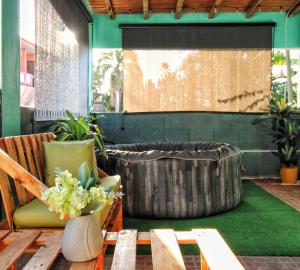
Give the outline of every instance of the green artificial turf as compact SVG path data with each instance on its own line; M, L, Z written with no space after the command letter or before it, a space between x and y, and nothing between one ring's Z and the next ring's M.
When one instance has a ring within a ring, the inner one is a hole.
M138 231L147 231L154 228L169 228L180 231L196 228L216 228L221 234L236 255L269 256L300 256L300 214L294 209L249 181L244 181L243 186L243 201L239 207L229 212L210 217L189 219L165 220L144 219L124 217L124 227L138 229ZM189 254L199 254L199 250L196 246L190 245L181 245L182 253ZM149 247L143 248L137 250L141 253L146 253L150 252Z

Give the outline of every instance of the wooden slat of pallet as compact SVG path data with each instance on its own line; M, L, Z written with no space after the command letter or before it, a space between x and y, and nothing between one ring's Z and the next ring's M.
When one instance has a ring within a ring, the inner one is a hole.
M86 262L72 263L70 266L69 270L94 270L94 269L96 265L96 260L93 260L91 261Z
M213 270L244 270L244 267L240 263L236 257L225 242L217 230L213 229L200 229L198 230L192 230L194 234L201 252L201 259L206 258L204 264L207 263L208 269Z
M46 245L39 248L38 250L30 260L25 266L22 270L28 270L37 269L41 270L45 269L45 270L49 269L59 254L61 247L61 242L63 234L63 232L53 232L50 236L48 233L48 237L44 240Z
M206 260L202 253L200 255L200 259L201 265L200 263L201 267L201 270L210 270Z
M176 238L178 243L181 244L196 244L195 238L192 232L190 231L177 231L179 232L175 232Z
M5 245L9 245L13 242L18 240L21 236L23 232L24 231L21 231L17 232L12 232L6 237L2 240L2 243Z
M96 260L95 270L103 270L104 266L104 260L105 252L107 248L107 245L104 244L102 248L101 247L100 252L98 258ZM106 230L102 230L103 239L105 239L107 231Z
M0 240L1 240L6 236L8 235L10 231L8 230L0 230Z
M153 270L160 270L162 269L167 270L175 270L186 269L184 263L180 250L179 246L177 242L175 234L173 230L150 230L151 246L152 254Z
M126 270L135 269L136 261L136 247L137 231L135 230L123 230L119 232L117 241L114 254L111 270Z
M1 270L5 270L7 269L14 264L23 253L26 249L26 248L30 246L40 234L40 233L41 232L37 231L27 230L29 231L25 231L20 234L19 238L14 241L9 245L2 250L0 254L1 258L0 263L0 268Z
M8 138L3 138L6 149L7 154L15 161L19 163L19 161L16 149L14 142L13 137L6 137ZM23 186L18 182L14 178L15 187L19 203L19 205L23 205L23 204L27 203L27 193Z
M36 252L40 246L43 246L48 244L49 238L51 239L52 235L58 233L63 232L63 228L59 228L47 229L45 231L45 228L36 228L34 229L41 232L41 233L39 237L35 240L34 245L26 250L26 252ZM14 241L16 241L19 237L23 231L27 231L29 229L22 229L15 232L10 233L6 238L2 240L2 242L4 245L8 245Z
M174 232L177 240L178 244L195 244L197 243L195 239L194 234L190 231L191 232L185 231L180 231L178 232ZM138 232L137 240L137 244L140 245L148 245L151 243L150 238L150 233L148 232ZM105 244L110 245L115 245L116 241L117 241L118 233L116 232L107 232L104 242Z

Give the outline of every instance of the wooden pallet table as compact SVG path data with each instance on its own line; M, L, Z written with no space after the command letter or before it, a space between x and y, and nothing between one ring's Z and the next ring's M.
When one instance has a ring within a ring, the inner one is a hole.
M111 268L113 270L127 270L136 269L136 249L137 245L151 245L153 270L181 270L186 269L184 263L183 258L180 251L179 244L191 244L198 245L199 249L199 255L201 259L201 270L245 270L241 264L220 235L217 230L211 229L196 229L191 231L177 232L170 229L156 229L149 232L138 232L135 230L123 230L119 232L104 232L104 245L116 245ZM16 232L11 232L7 230L0 230L0 270L16 269L16 263L23 253L28 252L33 252L35 253L23 269L28 270L35 269L49 269L56 259L61 250L62 231L43 232L36 230L27 230ZM72 270L102 270L104 267L104 254L105 248L100 253L98 260L80 263L72 263L69 268Z

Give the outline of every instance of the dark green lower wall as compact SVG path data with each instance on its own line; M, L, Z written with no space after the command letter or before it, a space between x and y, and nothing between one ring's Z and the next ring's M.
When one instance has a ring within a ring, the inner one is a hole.
M252 121L258 115L252 114L237 114L215 113L165 113L133 114L105 113L105 118L100 119L99 121L104 129L107 139L116 143L129 143L153 141L192 141L199 140L223 142L238 145L243 152L243 163L246 169L245 176L273 176L278 175L278 171L279 163L277 157L271 152L277 149L275 145L271 143L271 139L269 135L270 129L270 123L266 124L252 125ZM48 123L42 122L32 123L33 111L22 108L22 123L21 128L23 134L36 133L46 131L42 128Z
M152 141L193 141L198 140L223 142L239 146L243 153L243 162L246 169L245 176L273 176L278 175L278 171L279 163L277 157L271 152L276 150L276 145L273 144L269 135L270 131L270 124L262 123L258 125L252 125L252 121L258 116L254 114L239 114L217 113L160 113L138 114L132 114L106 113L105 118L100 120L100 122L104 129L107 138L115 143L130 143Z

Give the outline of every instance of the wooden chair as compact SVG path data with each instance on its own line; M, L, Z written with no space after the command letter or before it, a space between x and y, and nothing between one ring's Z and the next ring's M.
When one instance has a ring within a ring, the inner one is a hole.
M14 230L13 219L14 212L17 206L21 206L29 202L35 198L41 199L41 190L48 188L43 184L44 176L44 156L42 144L43 141L51 141L55 139L55 135L51 133L40 134L26 135L1 138L0 141L0 189L6 216L6 223L2 222L2 227L7 227L11 230ZM104 230L111 231L118 231L122 229L122 199L120 198L115 200L105 221L102 227ZM17 196L18 204L16 204L13 197L12 188L14 186ZM104 171L98 169L99 177L109 176Z

